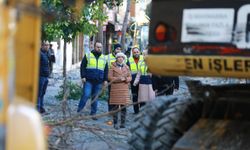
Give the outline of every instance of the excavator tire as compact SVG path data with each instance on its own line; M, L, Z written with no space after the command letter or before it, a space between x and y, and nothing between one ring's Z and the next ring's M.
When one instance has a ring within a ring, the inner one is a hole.
M132 137L128 140L131 147L130 149L135 150L170 150L177 140L200 118L202 110L202 106L203 104L201 100L191 100L190 98L186 98L173 96L162 96L157 98L152 102L147 104L144 108L140 113L135 119L134 124L131 128Z

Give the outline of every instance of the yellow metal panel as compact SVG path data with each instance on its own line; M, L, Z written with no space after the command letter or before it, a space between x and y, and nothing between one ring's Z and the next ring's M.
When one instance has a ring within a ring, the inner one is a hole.
M7 117L7 133L6 138L7 146L6 144L7 150L43 150L47 149L46 142L44 126L43 126L41 117L31 104L30 104L25 100L20 98L16 98L14 102L9 106Z
M40 16L34 12L28 11L29 10L39 10L34 6L38 6L38 1L34 1L35 5L28 5L25 7L35 7L34 9L29 9L27 10L25 9L20 13L20 17L17 25L16 42L15 48L16 60L16 91L17 95L25 98L26 99L35 103L37 99L37 92L39 63L40 41Z
M146 62L149 68L150 72L161 75L176 75L199 76L206 76L226 77L230 77L249 78L250 76L250 57L223 56L190 56L170 55L150 55L146 57Z
M8 4L12 6L19 5L21 4L22 5L32 4L39 5L40 0L8 0Z
M14 88L14 76L15 78L14 71L14 58L13 49L12 45L13 45L14 34L14 30L15 24L14 22L15 16L13 15L14 11L7 7L2 7L4 6L0 5L0 121L1 125L5 120L5 115L6 111L9 101L13 98L15 93Z
M2 105L2 106L6 104L8 96L7 95L7 91L8 87L7 80L8 75L7 74L7 50L6 52L7 46L7 37L8 33L7 26L7 10L4 8L0 6L0 101ZM1 125L3 123L3 119L5 114L5 112L2 107L0 110L0 121Z

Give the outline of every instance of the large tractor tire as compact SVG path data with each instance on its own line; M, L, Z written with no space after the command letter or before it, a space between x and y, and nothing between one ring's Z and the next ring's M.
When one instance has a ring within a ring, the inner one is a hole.
M134 126L131 127L131 131L132 135L129 141L132 150L170 150L177 140L200 118L203 104L200 100L193 100L182 97L166 96L162 96L164 97L159 97L155 99L152 103L148 103L140 113L135 119Z

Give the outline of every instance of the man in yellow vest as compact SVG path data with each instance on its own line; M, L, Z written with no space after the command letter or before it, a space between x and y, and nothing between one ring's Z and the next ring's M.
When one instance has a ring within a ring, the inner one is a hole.
M129 58L129 64L132 76L131 86L132 96L133 103L137 103L138 101L138 85L134 86L133 85L135 79L138 71L138 65L140 61L143 61L143 57L144 56L140 55L140 51L138 47L133 47L132 50L132 57ZM134 112L135 114L139 113L139 106L138 104L134 104Z
M115 43L113 50L110 54L106 55L106 59L108 64L108 67L110 67L111 63L116 61L116 57L115 57L117 53L120 53L122 49L120 48L122 48L120 44L118 42L116 45Z
M105 56L102 53L102 45L99 41L94 44L94 50L93 50L89 53L85 54L85 55L81 63L81 69L80 67L81 74L81 78L84 85L83 88L83 93L80 101L78 107L77 112L80 112L84 107L88 99L91 97L92 101L100 92L104 83L105 87L107 85L108 77L108 66L106 62ZM95 98L94 100L91 104L91 110L90 115L95 115L97 111L97 108L98 102ZM96 118L92 118L95 119L96 121Z

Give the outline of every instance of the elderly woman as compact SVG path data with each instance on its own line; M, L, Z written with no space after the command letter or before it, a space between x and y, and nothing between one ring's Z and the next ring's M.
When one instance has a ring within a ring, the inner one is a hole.
M109 68L108 78L111 84L110 97L110 98L109 102L111 106L111 110L114 111L119 110L117 109L122 108L121 111L121 121L120 128L126 128L125 127L126 109L124 106L130 103L129 86L129 84L132 78L131 79L131 74L129 68L125 63L126 57L126 55L122 53L117 53L116 56L116 61L112 63L110 69ZM119 127L117 123L118 123L118 113L114 113L113 117L114 127L116 129L118 129Z
M135 80L133 84L135 87L138 83L139 85L138 97L138 101L140 104L140 108L145 105L145 103L154 99L155 97L155 92L153 91L152 82L152 74L148 72L148 68L144 60L142 61L140 61L138 67L138 72L136 76ZM147 50L144 50L143 53L144 59L147 54Z

